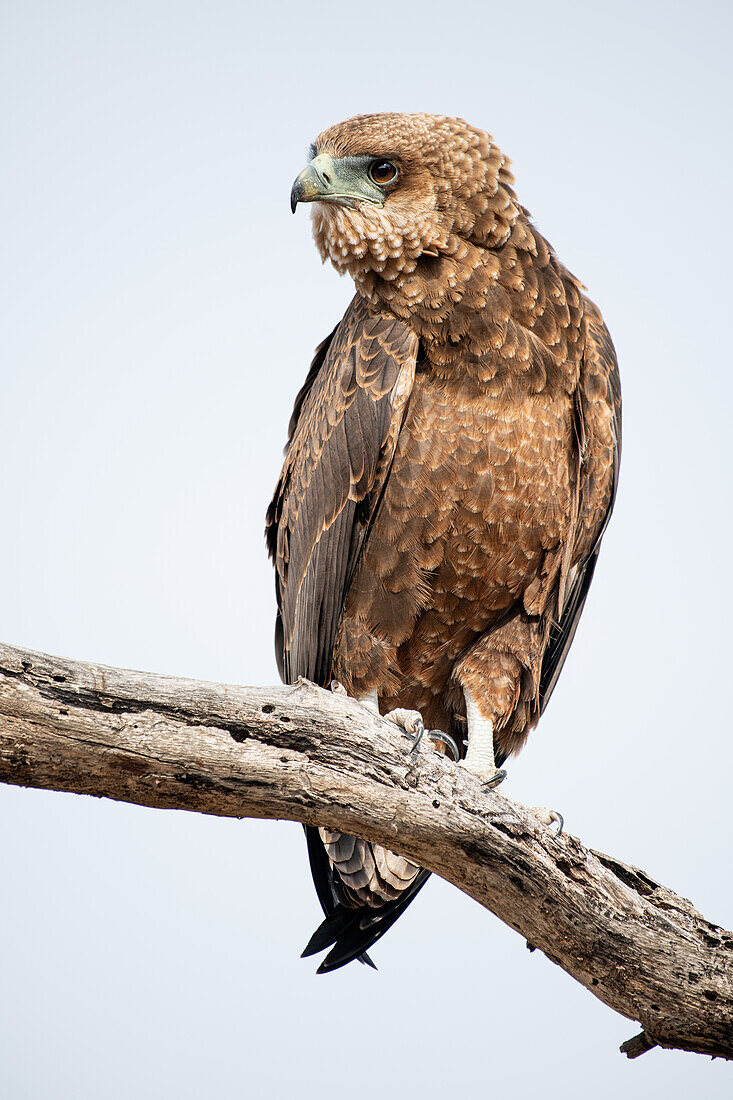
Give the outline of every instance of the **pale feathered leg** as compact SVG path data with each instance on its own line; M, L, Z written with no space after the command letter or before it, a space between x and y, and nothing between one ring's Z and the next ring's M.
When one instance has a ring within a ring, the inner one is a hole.
M492 721L483 716L477 704L468 690L464 688L467 718L467 751L462 764L485 784L491 788L498 786L506 777L506 771L496 767L494 752L494 727Z
M506 777L506 771L496 767L494 754L493 723L482 716L477 704L468 691L464 688L467 715L468 735L466 757L460 762L490 788L496 788ZM530 807L545 825L558 824L558 835L563 832L564 820L559 812L543 807Z

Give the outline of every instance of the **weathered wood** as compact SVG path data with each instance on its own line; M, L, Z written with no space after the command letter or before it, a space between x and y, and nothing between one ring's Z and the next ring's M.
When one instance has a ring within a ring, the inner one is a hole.
M575 837L546 828L530 809L482 787L473 776L424 744L414 755L396 729L361 705L303 682L294 687L252 688L228 686L89 665L0 645L0 782L101 796L155 807L185 809L222 816L286 819L330 826L387 845L447 879L485 906L609 1006L643 1026L644 1041L625 1044L630 1057L656 1045L733 1059L733 935L706 921L693 906L634 867L583 847Z
M622 1053L626 1054L628 1059L634 1059L654 1048L657 1044L649 1039L645 1032L643 1031L623 1043L619 1048Z

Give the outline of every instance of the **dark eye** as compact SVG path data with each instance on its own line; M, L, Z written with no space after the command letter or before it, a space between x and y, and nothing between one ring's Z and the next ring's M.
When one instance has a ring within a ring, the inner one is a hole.
M398 171L396 166L390 160L374 160L369 167L369 174L373 182L381 186L385 185L393 181L397 177Z

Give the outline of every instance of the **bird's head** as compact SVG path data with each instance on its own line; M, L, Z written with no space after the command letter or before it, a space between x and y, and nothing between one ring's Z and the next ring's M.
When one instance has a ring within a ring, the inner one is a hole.
M519 213L512 188L509 164L487 134L458 119L433 115L388 113L356 116L326 130L312 143L310 162L297 177L290 194L293 211L299 202L313 202L314 237L323 258L329 258L338 271L351 273L358 281L371 273L389 281L413 273L421 258L454 257L465 242L493 248L505 242Z

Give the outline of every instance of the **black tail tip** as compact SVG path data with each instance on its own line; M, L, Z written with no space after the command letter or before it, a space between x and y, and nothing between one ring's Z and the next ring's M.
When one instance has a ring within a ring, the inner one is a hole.
M356 959L373 968L377 968L364 949L372 940L364 944L363 926L365 918L360 910L349 910L339 904L322 922L311 937L301 955L302 958L309 957L331 947L331 951L318 969L316 973L326 973L345 965Z
M336 943L338 939L348 925L354 921L354 914L346 915L341 908L337 907L330 915L326 917L313 934L302 952L301 957L308 957L318 953Z
M302 953L301 958L309 957L331 947L332 949L318 968L317 973L327 973L346 965L355 959L376 970L376 966L365 950L359 950L359 937L355 941L354 930L359 926L359 912L345 910L340 906L324 920L311 937Z
M323 961L316 970L316 974L323 974L330 973L345 966L350 962L356 961L378 972L378 968L369 955L365 952L357 956L343 957L343 952L336 946Z

